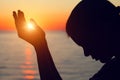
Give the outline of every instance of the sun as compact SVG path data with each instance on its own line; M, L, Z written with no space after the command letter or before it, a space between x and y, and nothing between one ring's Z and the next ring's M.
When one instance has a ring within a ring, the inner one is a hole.
M29 22L27 24L27 29L31 31L31 30L35 30L35 25L34 27L33 23Z

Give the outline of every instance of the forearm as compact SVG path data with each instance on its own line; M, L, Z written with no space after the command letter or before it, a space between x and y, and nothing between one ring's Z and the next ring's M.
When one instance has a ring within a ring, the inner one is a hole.
M56 68L51 55L47 45L47 43L45 39L41 40L42 41L38 44L40 45L35 46L35 48L37 56L38 65L41 78L41 80L62 80Z

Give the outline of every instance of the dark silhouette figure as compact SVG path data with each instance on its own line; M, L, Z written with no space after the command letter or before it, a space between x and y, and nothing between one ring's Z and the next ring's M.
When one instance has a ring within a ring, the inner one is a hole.
M73 40L75 42L79 45L83 47L85 56L87 56L91 55L93 59L98 60L99 60L103 63L105 63L105 64L98 73L97 73L89 80L113 80L120 79L120 74L118 74L120 70L120 53L119 49L120 43L120 37L119 39L120 33L119 29L120 25L119 21L120 21L119 11L119 7L115 7L113 4L106 0L82 0L74 9L71 14L69 18L67 23L66 30L68 34Z
M87 56L91 55L93 59L98 60L100 60L105 65L89 80L119 80L120 78L120 74L118 74L120 71L120 53L119 49L120 41L119 37L120 33L119 28L120 24L119 23L120 19L119 12L119 7L115 7L113 4L106 0L82 0L73 10L67 22L66 27L66 31L76 44L83 47L85 56ZM45 32L36 24L34 20L30 20L34 23L35 27L35 30L31 33L26 31L25 27L26 23L25 17L23 12L19 10L18 13L14 12L13 13L14 18L19 37L25 40L34 46L36 52L41 80L62 80L55 66L53 61L49 50L47 44L45 36Z

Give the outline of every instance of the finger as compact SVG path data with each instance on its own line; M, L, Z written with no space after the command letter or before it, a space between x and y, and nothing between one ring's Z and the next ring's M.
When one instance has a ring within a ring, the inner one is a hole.
M18 18L22 21L24 22L25 20L24 13L20 10L18 10Z
M17 15L15 11L13 11L13 16L16 22L17 18Z
M17 30L18 28L17 29L18 26L18 17L15 11L13 11L13 16L15 23Z
M33 26L37 29L41 29L34 19L30 19L30 22L34 25L36 26Z
M40 27L39 26L34 19L30 19L30 20L35 26L36 30L38 30L41 34L45 35L44 30Z
M31 18L30 21L31 22L35 25L38 26L38 25L35 20Z

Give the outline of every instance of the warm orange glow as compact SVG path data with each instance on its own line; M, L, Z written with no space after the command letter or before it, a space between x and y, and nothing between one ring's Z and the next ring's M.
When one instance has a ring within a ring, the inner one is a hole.
M28 47L26 47L25 50L25 62L19 67L22 68L22 73L24 74L23 78L26 80L34 80L35 78L36 73L37 75L37 71L33 69L36 67L32 64L34 64L32 61L32 52L30 48Z
M34 70L24 70L23 73L26 74L32 74L32 75L36 74L36 71Z
M27 75L23 77L27 80L34 80L35 77L31 75Z
M11 17L2 15L0 15L0 30L11 31L15 31L16 30L14 26L15 25L13 21L12 19L11 21Z
M31 60L32 52L30 48L26 48L25 53L26 57L26 61L25 64L32 64L30 60Z
M57 0L59 1L53 0L47 0L47 3L46 0L13 0L15 1L7 0L1 0L0 3L0 5L3 7L0 7L1 12L0 15L0 30L14 30L16 31L14 20L12 14L13 16L12 11L22 10L24 12L25 16L25 17L27 21L31 19L30 18L34 19L43 30L65 30L65 28L66 22L68 18L70 13L75 6L80 0ZM31 32L33 28L29 27L31 28L26 29ZM7 4L7 8L6 6Z
M32 31L35 30L35 27L33 23L29 22L28 21L26 28L28 31Z
M42 24L40 24L40 27L42 27L44 30L65 30L66 22L68 18L68 16L65 15L63 13L53 13L53 14L46 14L44 17L42 17L42 19L43 21L42 21ZM40 21L39 18L38 21ZM41 18L40 18L41 19ZM40 23L41 23L41 22Z
M25 55L27 56L31 56L32 54L32 53L31 49L27 47L25 50Z
M0 11L1 9L0 16L0 30L16 30L15 27L14 20L12 15L12 11L17 11L19 9L23 11L25 15L27 21L28 20L31 18L32 18L38 23L41 28L42 26L42 29L47 30L45 29L50 30L64 30L65 28L66 22L70 14L73 9L81 0L56 0L58 1L54 0L11 0L13 1L9 0L0 0ZM109 0L117 6L119 6L120 5L120 1L118 0ZM6 6L7 4L7 8Z
M27 60L31 60L29 59L31 58L27 59L29 58L27 56L26 59L27 61L25 62L26 65L30 65L33 64L29 61Z
M61 14L55 13L51 14L47 13L49 14L43 14L45 15L42 14L28 13L28 11L23 10L26 18L26 21L29 21L31 17L32 18L33 18L43 30L61 30L65 29L65 26L67 19L68 16L64 15L63 13ZM3 17L3 15L0 15L1 19L0 17L0 30L12 30L16 31L16 29L14 21L12 14L13 13L9 14L8 16ZM30 22L28 22L26 28L25 27L26 31L30 32L35 30L33 29L35 29L33 24Z

